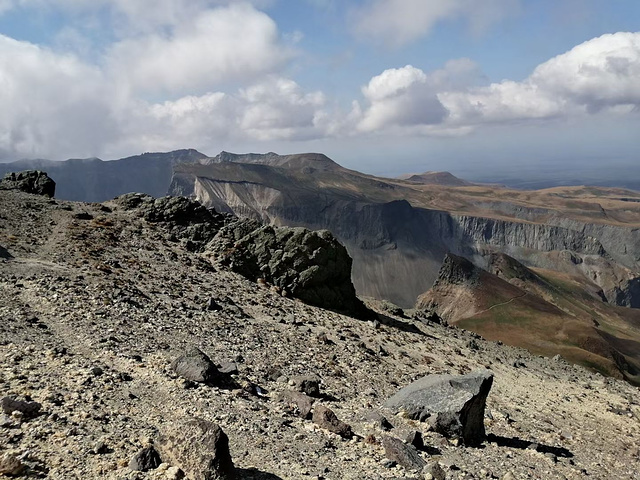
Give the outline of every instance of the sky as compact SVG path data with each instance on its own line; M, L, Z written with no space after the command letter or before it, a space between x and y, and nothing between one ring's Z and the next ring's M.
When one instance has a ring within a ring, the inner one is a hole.
M93 157L113 159L145 152L195 148L211 156L223 150L240 153L274 151L278 153L321 152L348 167L375 174L387 175L445 169L456 173L527 172L546 168L637 167L640 163L640 8L639 0L207 0L0 0L0 161L34 158L59 159Z

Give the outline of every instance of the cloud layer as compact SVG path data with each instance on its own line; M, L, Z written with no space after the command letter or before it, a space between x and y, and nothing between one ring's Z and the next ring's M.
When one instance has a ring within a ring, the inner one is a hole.
M468 22L474 32L479 32L507 16L517 9L521 0L485 0L481 2L476 0L372 0L353 12L354 26L354 33L365 40L383 44L394 47L398 47L412 42L428 34L437 23L444 20L462 19Z

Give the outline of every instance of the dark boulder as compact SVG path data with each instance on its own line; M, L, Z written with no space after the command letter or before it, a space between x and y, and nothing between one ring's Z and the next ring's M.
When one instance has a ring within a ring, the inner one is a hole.
M404 412L409 418L423 421L428 419L436 431L448 437L462 439L466 445L474 445L480 443L485 437L484 420L484 413L487 397L493 382L493 375L490 371L484 370L462 376L440 375L429 375L413 383L402 389L387 401L386 406L397 412Z
M43 195L50 197L54 197L56 184L45 172L33 170L27 170L27 171L7 173L0 182L0 189L5 190L17 190L32 194Z
M158 468L162 461L158 452L152 445L144 448L133 457L129 463L129 469L136 471L144 471L144 472Z
M115 203L124 210L136 210L138 214L148 222L160 224L169 230L171 239L177 241L184 241L187 249L193 251L200 251L218 232L223 225L228 222L228 216L218 213L212 209L208 209L198 202L185 197L168 197L155 198L145 194L137 193L129 193L116 198Z
M284 227L263 226L252 230L240 239L236 240L240 226L232 229L224 228L209 247L223 265L253 281L261 279L279 288L284 292L309 304L363 318L368 318L372 314L357 297L351 278L352 260L344 246L327 230L313 231L299 227L294 228ZM233 243L224 235L233 235Z
M198 348L192 348L184 354L175 359L171 365L171 367L178 375L187 380L211 385L221 382L222 375L208 356Z
M218 425L203 419L193 419L185 422L172 422L161 434L157 442L156 447L164 461L180 468L190 480L233 480L237 478L229 449L229 438Z
M11 395L3 397L0 401L0 405L4 413L9 414L17 411L24 415L24 417L28 418L37 416L43 406L39 403L34 401L22 400L15 396Z

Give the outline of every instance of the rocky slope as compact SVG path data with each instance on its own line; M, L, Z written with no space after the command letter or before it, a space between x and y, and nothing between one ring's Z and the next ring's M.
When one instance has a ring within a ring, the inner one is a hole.
M595 478L638 479L640 428L637 388L569 364L482 339L465 331L422 320L411 320L386 314L369 323L307 305L283 295L269 285L252 282L218 265L205 248L190 248L184 226L170 219L171 208L155 209L152 218L117 201L100 204L73 203L11 191L0 191L0 356L0 399L16 397L40 404L39 409L8 406L0 418L0 468L16 472L15 478L178 479L183 475L173 456L165 456L157 469L134 471L143 448L153 444L160 448L177 428L194 428L186 420L197 418L217 423L226 434L238 479L335 479L438 478L454 479ZM427 424L397 416L383 406L388 398L417 378L434 373L460 374L487 367L495 374L483 422L488 438L478 447L463 447L431 430ZM328 408L355 433L351 438L341 436L300 415L299 405L287 400L298 387L315 394L299 377L318 376L320 397L313 402L314 417ZM174 361L195 346L208 355L229 380L227 385L206 385L177 376ZM405 468L386 458L410 433L413 439L421 431L425 445L417 455L427 468L422 472ZM185 453L196 455L197 444Z
M488 255L488 271L478 268L465 258L449 254L445 258L437 279L431 289L419 297L416 307L421 311L435 312L447 321L479 333L488 338L523 347L537 353L551 356L559 354L573 362L596 368L606 374L618 376L640 385L640 312L635 309L616 307L602 302L601 293L593 284L587 284L578 277L565 276L549 270L532 270L505 254Z

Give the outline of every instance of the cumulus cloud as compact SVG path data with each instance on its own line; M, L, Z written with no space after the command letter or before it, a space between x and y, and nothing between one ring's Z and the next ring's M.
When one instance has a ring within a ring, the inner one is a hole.
M372 79L362 90L366 102L365 109L354 110L354 115L359 115L358 129L365 132L391 130L414 133L437 134L456 132L465 133L471 128L485 124L518 123L581 116L605 111L626 112L640 107L640 33L620 32L599 37L586 42L538 66L528 78L521 82L507 80L485 86L476 86L481 76L477 65L465 59L448 63L443 69L428 73L411 66L387 70Z
M478 67L467 58L448 62L443 69L428 74L410 65L397 69L388 69L373 79L361 90L368 104L358 124L358 129L365 132L378 130L389 127L404 127L438 125L444 122L449 113L438 98L438 93L444 89L469 83L478 75Z
M224 82L252 79L261 74L272 72L283 65L291 56L291 50L281 43L277 26L269 16L244 3L201 12L191 19L176 26L167 34L154 33L146 36L127 39L115 44L108 53L109 66L118 78L127 80L132 89L153 93L166 93L173 94L207 90Z
M437 97L450 112L450 122L471 124L534 120L585 113L596 113L603 110L630 107L640 107L640 84L637 80L640 76L640 33L619 32L615 34L608 34L588 41L538 66L530 76L522 82L506 81L464 91L441 92Z
M112 137L117 129L116 121L106 100L113 95L100 69L85 64L72 55L59 55L47 49L0 35L0 134L0 148L7 152L18 153L24 156L35 156L48 155L53 145L61 149L86 151L101 136Z
M519 4L521 0L485 0L481 2L474 0L372 0L353 12L355 34L361 38L396 47L410 43L428 34L439 21L462 18L468 21L473 30L480 31L510 14Z

